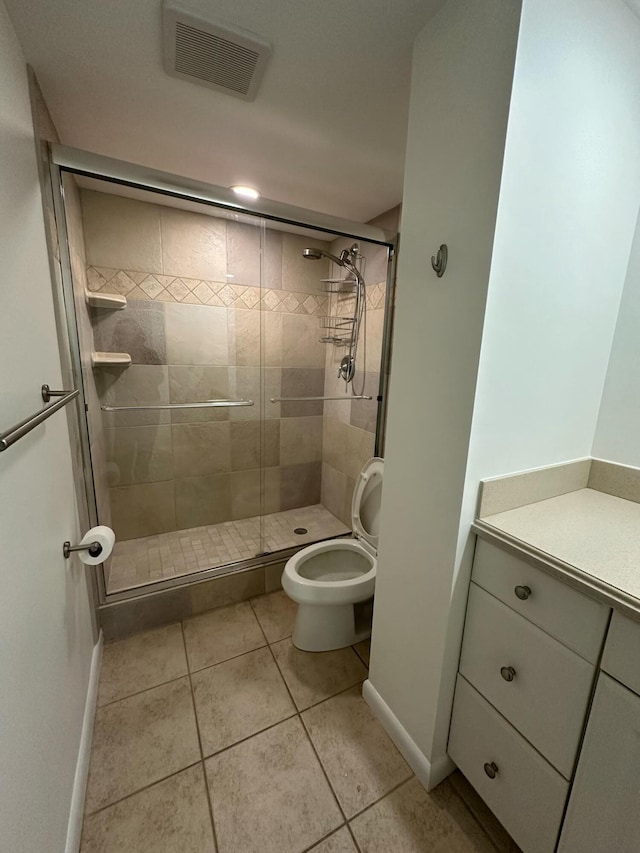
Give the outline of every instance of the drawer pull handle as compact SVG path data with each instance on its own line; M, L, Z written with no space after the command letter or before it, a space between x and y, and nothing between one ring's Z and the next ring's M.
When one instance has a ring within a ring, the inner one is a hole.
M495 779L498 773L498 767L495 762L489 763L484 763L484 770L487 776L491 779Z
M506 667L501 667L500 672L503 679L508 682L512 682L516 675L516 670L511 666Z
M527 586L517 585L514 590L516 597L521 600L526 600L530 597L531 593L531 589Z

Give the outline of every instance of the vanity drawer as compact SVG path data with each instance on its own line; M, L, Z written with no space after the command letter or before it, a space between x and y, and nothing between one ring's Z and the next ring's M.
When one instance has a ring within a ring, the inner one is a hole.
M459 674L457 681L448 749L449 755L516 842L527 853L552 853L557 839L568 789L568 783ZM493 774L492 763L496 768L494 779L488 776L484 766Z
M639 695L640 695L640 623L622 615L614 610L605 646L601 667L605 671Z
M472 580L496 597L591 662L596 664L601 649L609 614L609 608L577 591L556 578L486 541L478 539L475 553Z
M595 670L593 666L475 584L471 583L459 671L508 721L568 779L571 775L589 699Z

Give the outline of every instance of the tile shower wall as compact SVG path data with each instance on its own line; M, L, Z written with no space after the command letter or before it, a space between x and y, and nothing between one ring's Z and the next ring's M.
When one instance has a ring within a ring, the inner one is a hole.
M355 481L364 463L374 455L375 438L378 404L376 400L379 388L385 309L387 269L387 248L360 242L360 251L364 259L360 266L366 282L366 319L360 339L357 362L360 366L353 380L353 394L365 394L374 398L370 401L358 400L326 401L324 405L322 459L321 503L347 525L351 528L351 505ZM331 396L347 393L344 381L338 378L338 368L346 350L341 347L327 345L325 360L324 395ZM354 297L332 294L331 314L347 314L353 311ZM353 244L353 240L340 239L333 242L330 251L336 255ZM340 277L345 272L332 264L331 276Z
M323 394L326 350L318 340L318 315L327 313L327 296L319 291L319 280L329 275L328 263L304 261L302 253L310 238L268 229L260 289L260 231L254 226L96 192L81 191L86 246L87 280L89 290L125 294L129 303L123 312L92 311L95 350L129 352L133 360L130 368L101 368L95 372L102 404L175 403L223 397L253 399L253 408L104 413L106 455L113 526L119 539L127 539L261 514L261 494L267 514L321 502L323 403L269 403L269 397Z

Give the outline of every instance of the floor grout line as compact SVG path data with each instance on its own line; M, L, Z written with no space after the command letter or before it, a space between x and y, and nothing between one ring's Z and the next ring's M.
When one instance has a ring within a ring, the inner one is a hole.
M404 785L416 778L414 773L410 769L410 775L395 785L386 792L369 804L358 811L348 819L348 823L359 817L373 807L378 804L384 799Z
M350 836L356 849L357 853L363 853L349 821L347 821L346 826Z
M369 668L369 663L357 649L355 644L351 646L351 647L362 662L367 668L367 671ZM363 642L365 641L361 641L359 642Z
M265 644L238 654L232 656L223 660L201 667L190 669L190 674L195 675L203 671L230 661L235 660L246 655L264 648L269 644L265 642Z
M126 699L141 695L159 687L165 686L174 682L188 677L188 670L183 673L174 677L134 692L129 693L105 703L97 705L97 710L100 710L108 708L113 705Z
M190 763L181 768L147 784L124 796L118 798L101 807L90 812L85 812L83 818L83 823L87 818L92 817L137 795L189 769L191 769L203 763L202 758Z
M295 710L294 712L283 718L237 741L212 753L205 756L203 760L205 761L218 756L228 751L241 744L245 743L255 737L268 731L298 715L298 714Z
M336 791L335 791L330 779L306 725L300 713L299 715L300 720L309 742L320 766L327 782L345 822L348 822L346 814L340 802Z
M196 705L192 679L188 656L186 639L182 619L180 623L185 656L187 660L187 664L190 692L197 735L201 758L201 762L207 802L211 825L214 845L214 849L218 850L218 843L214 817L206 770L202 740Z
M347 823L346 821L340 825L321 838L316 841L314 841L312 845L303 849L300 853L311 853L316 847L318 845L322 843L344 828L348 828Z
M318 706L338 697L363 684L364 679L356 682L347 687L308 706L299 710L299 714L303 714L318 707Z

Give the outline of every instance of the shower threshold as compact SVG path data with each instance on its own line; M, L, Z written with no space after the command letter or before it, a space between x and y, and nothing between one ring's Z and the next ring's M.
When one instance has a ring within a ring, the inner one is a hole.
M317 541L346 534L351 531L321 504L317 504L260 516L179 530L136 539L118 541L115 546L107 582L107 594L116 593L155 583L196 573ZM301 534L294 531L303 528L308 532Z

